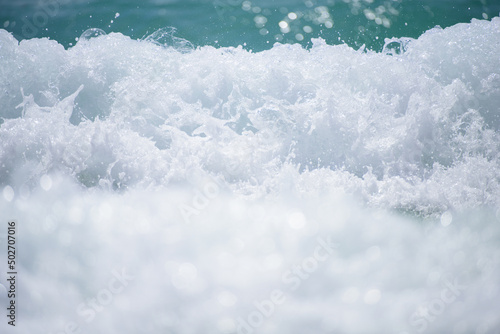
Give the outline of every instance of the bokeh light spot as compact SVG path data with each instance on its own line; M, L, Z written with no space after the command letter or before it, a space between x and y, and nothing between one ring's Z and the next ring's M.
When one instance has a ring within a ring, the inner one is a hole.
M237 297L235 295L228 291L223 291L217 296L217 300L218 300L220 304L226 307L230 307L234 306L237 301Z
M296 211L298 212L294 212L288 216L288 223L292 229L299 229L303 228L306 224L307 221L305 216L302 212Z
M381 297L381 293L380 290L376 289L372 289L368 291L367 291L364 297L364 301L365 303L370 305L377 304L379 301Z
M14 197L14 191L12 187L8 185L9 186L4 187L3 192L3 196L7 202L11 202Z
M452 213L449 211L445 211L441 216L440 222L441 220L441 225L445 227L451 224L452 220L453 220Z
M43 190L48 191L51 189L53 183L51 177L48 175L43 175L40 179L40 184Z
M354 287L352 287L345 290L342 296L342 301L346 303L355 303L359 297L360 294L358 289Z

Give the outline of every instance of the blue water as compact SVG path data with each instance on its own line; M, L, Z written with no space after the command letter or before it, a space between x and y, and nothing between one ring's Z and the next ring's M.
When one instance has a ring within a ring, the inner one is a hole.
M391 1L203 2L157 1L153 2L33 1L1 2L0 33L0 320L0 333L213 333L221 334L386 333L499 333L500 285L500 23L498 3L482 1ZM17 221L17 327L7 326L7 220Z
M176 27L179 36L190 41L195 45L232 46L243 45L255 51L268 49L277 41L311 46L311 38L323 37L329 44L347 44L357 48L365 44L368 48L381 50L385 38L400 37L417 37L427 30L438 25L444 28L457 23L468 22L473 18L482 19L497 16L500 11L500 3L496 1L441 0L437 1L395 0L346 1L334 0L295 0L267 1L219 0L123 1L85 1L51 0L39 1L31 0L15 1L1 0L0 5L0 23L18 39L38 37L50 37L68 47L88 28L99 28L107 32L119 32L136 39L146 36L161 28ZM281 21L289 24L289 31L278 26Z

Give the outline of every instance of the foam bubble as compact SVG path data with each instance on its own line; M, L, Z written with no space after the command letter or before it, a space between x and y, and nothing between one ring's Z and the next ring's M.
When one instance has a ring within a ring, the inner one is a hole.
M228 291L222 291L217 297L218 301L224 306L229 307L234 306L235 302L236 304L237 299L235 295Z
M299 229L303 228L306 224L306 218L303 213L299 212L295 212L291 214L290 213L288 220L288 222L291 228L295 229Z
M50 176L48 175L43 175L40 179L40 184L42 188L46 191L50 190L50 189L52 186L52 180Z
M92 38L93 38L106 35L106 34L102 29L96 28L90 28L88 29L82 33L78 40L81 41L86 41L91 39Z
M380 290L376 289L371 289L366 292L364 298L364 302L367 304L377 304L379 301L381 297L381 293Z
M342 295L342 301L346 303L355 303L357 300L360 294L358 289L353 287L346 289Z
M441 216L440 222L441 220L441 225L443 225L445 227L451 224L452 220L453 220L453 216L451 212L449 211L445 211Z
M4 187L3 191L3 195L4 199L8 202L11 202L13 199L15 194L13 188L10 186L8 185Z

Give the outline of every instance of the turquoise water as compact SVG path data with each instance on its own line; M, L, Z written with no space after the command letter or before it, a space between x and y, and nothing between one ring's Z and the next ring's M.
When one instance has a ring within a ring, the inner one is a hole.
M0 5L0 26L13 33L17 40L36 37L49 37L58 41L67 47L75 43L75 39L89 28L99 28L107 32L120 32L135 39L142 38L161 28L172 27L177 28L177 35L190 41L195 45L234 46L242 45L255 51L269 49L276 41L311 45L310 38L324 37L328 44L339 44L344 43L357 48L364 44L370 49L381 50L385 38L400 37L417 37L427 30L437 25L444 28L461 22L470 22L471 18L482 19L497 16L500 11L500 2L491 0L422 0L293 0L289 1L195 0L104 1L32 0L13 1L1 0Z

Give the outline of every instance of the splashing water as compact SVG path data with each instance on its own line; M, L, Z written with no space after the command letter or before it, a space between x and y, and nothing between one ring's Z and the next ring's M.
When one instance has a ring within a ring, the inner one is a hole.
M89 29L88 29L84 32L82 34L79 38L79 40L87 41L91 39L91 38L95 38L97 37L106 35L106 34L102 29L96 28L91 28Z
M76 45L68 49L50 39L16 40L2 29L0 35L0 89L0 213L16 219L20 225L20 306L19 333L58 332L77 327L84 332L265 333L344 332L349 333L486 332L498 329L500 210L500 105L500 17L488 21L474 21L444 29L432 29L416 39L398 38L387 40L383 52L329 45L323 39L314 39L312 48L278 43L266 51L256 53L239 48L197 47L174 35L174 29L164 28L140 40L96 30L84 33ZM0 302L4 305L7 294L0 285ZM368 17L383 20L381 14L367 12Z
M194 46L188 41L179 37L175 37L176 29L171 27L167 27L158 30L144 38L142 40L155 44L166 47L171 47L175 49L180 52L189 52L194 50Z
M499 125L496 48L491 41L498 36L498 18L445 29L431 30L417 40L405 39L388 40L382 53L356 51L345 46L329 46L318 38L310 51L294 45L277 45L270 50L255 54L239 48L192 48L189 42L173 36L174 29L162 29L137 42L119 34L102 35L98 30L85 33L86 42L66 51L54 41L35 40L23 41L19 46L5 31L2 36L4 58L9 59L2 69L13 80L3 86L3 152L16 151L21 160L7 159L1 184L21 185L37 178L40 173L63 172L90 188L106 180L116 189L133 186L163 186L186 178L186 170L194 169L223 178L232 191L258 195L278 191L281 178L293 171L293 183L303 191L313 190L319 177L325 189L339 189L375 205L430 213L447 209L499 204L498 161ZM38 169L21 176L14 170L34 164ZM25 72L37 67L29 82L25 82L21 65ZM61 136L55 141L52 133L56 123ZM148 164L143 165L133 162L139 157ZM21 99L22 113L15 111ZM29 96L20 95L22 88ZM457 190L456 178L461 180Z

